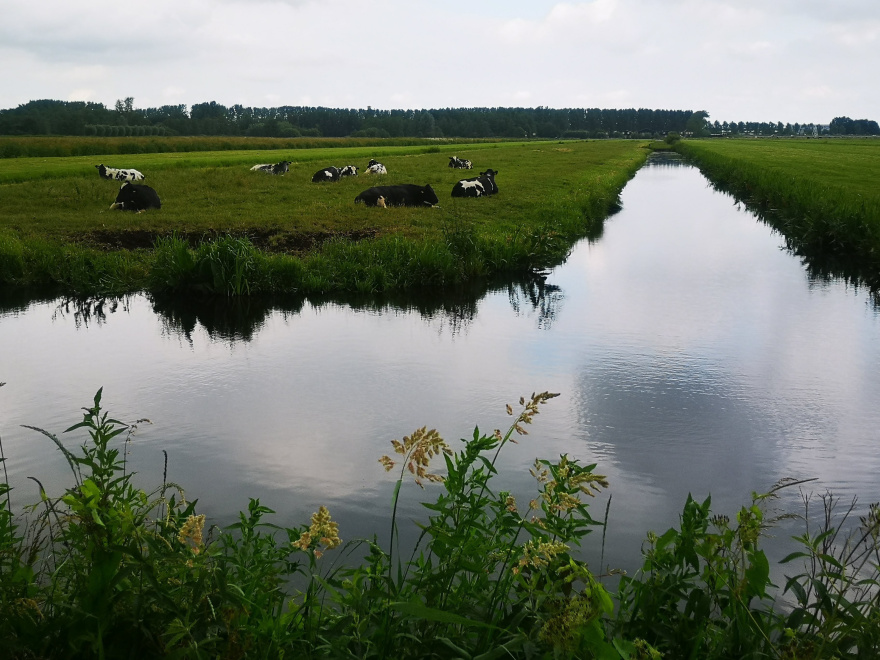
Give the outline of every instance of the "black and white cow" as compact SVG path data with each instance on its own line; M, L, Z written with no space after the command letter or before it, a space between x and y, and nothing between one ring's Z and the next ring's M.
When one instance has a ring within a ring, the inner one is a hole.
M433 206L438 203L439 199L430 185L422 186L414 184L398 184L400 185L380 186L370 188L360 193L355 199L355 203L363 203L368 206Z
M102 178L120 181L137 181L142 180L146 177L142 173L134 169L125 169L109 168L102 164L94 166L98 169L99 174Z
M367 174L387 174L387 170L385 166L374 159L371 159L368 164L366 171Z
M250 167L251 171L259 171L276 175L282 175L288 172L291 161L282 161L276 164L260 164Z
M456 156L450 157L449 167L459 169L473 169L472 161L465 159L461 159Z
M498 193L498 188L495 182L496 171L489 169L484 172L481 172L479 177L461 180L454 185L451 195L453 197L476 197L492 195Z
M340 177L340 172L339 168L331 166L322 169L315 173L312 178L312 182L320 183L321 182L336 182Z
M129 210L139 212L152 208L158 209L161 208L160 198L154 189L146 185L126 182L122 185L114 203L109 209Z
M334 182L344 177L358 175L358 167L351 165L347 165L339 168L331 166L322 169L315 173L312 178L312 182L320 183L321 182Z

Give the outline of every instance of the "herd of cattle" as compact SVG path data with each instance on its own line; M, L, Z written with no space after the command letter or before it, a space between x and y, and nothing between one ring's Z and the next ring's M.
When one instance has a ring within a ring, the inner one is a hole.
M102 164L95 166L102 178L123 182L115 201L110 208L140 212L153 208L161 208L161 201L156 191L148 185L133 182L144 180L145 176L139 170L110 168ZM375 186L361 192L353 201L370 206L434 206L440 201L431 185L399 184L397 185ZM495 194L499 191L494 179L498 172L490 168L475 177L460 180L453 185L451 197L481 197ZM358 176L358 167L350 164L340 167L328 166L315 173L311 179L313 183L335 182L345 177ZM278 163L254 165L251 170L276 175L283 175L289 171L290 161L282 161ZM387 167L372 158L365 169L365 174L387 175ZM451 156L448 167L458 169L473 169L472 161Z

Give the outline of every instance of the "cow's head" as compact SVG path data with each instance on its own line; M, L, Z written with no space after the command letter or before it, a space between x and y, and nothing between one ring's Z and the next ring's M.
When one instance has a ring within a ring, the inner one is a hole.
M422 188L422 200L425 205L432 206L436 205L440 201L433 189L430 185L426 185L426 186Z

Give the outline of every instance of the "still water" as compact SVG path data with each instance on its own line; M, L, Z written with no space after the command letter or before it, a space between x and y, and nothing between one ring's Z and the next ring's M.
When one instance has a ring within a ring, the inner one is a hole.
M639 565L639 547L648 529L660 533L675 523L689 491L700 499L712 494L714 511L733 516L754 490L764 492L781 478L817 479L802 488L819 495L830 488L846 502L858 495L860 512L880 497L880 318L867 293L841 281L812 281L778 235L727 196L714 191L696 168L659 159L643 167L622 193L622 211L609 219L599 240L578 244L567 261L540 281L436 301L344 303L297 301L261 307L251 302L233 309L173 307L136 295L96 309L50 300L0 304L0 431L16 506L39 500L33 475L55 496L70 482L69 467L49 439L20 425L29 424L58 434L81 419L80 410L102 386L104 407L120 420L150 419L139 426L128 457L140 484L149 490L162 482L163 450L168 454L168 480L182 484L214 523L229 524L252 496L278 511L277 524L299 525L324 503L347 539L387 534L393 478L376 461L396 440L427 424L455 446L478 426L487 433L510 424L504 406L538 390L561 393L544 407L525 437L502 452L500 485L526 500L535 495L528 469L534 459L570 454L609 476L611 500L604 563L631 571ZM420 499L432 496L410 482L402 491L403 519L421 517ZM800 492L782 491L780 509L800 512ZM598 561L601 533L586 539L586 558ZM608 494L596 498L592 511L601 520ZM803 530L790 522L776 534L780 539ZM85 438L69 433L63 440L74 447Z

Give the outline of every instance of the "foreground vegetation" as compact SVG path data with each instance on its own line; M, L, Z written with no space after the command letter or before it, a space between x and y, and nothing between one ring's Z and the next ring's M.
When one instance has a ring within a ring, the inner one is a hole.
M619 192L647 156L643 143L631 141L578 141L330 148L296 150L148 153L119 157L22 158L0 160L0 285L15 286L55 285L73 293L120 293L140 290L226 294L372 292L448 286L478 279L530 272L561 262L576 239L600 234L604 218L618 206ZM102 161L108 166L136 168L147 175L146 182L159 192L163 208L139 214L108 210L119 184L99 178L94 166ZM438 208L368 208L352 203L357 194L371 185L405 183L432 184L441 200ZM331 184L311 184L312 173L328 165L356 164L363 170L371 157L379 158L390 171L380 181L363 174ZM497 171L500 193L486 199L452 199L449 194L455 181L491 167ZM250 171L251 164L292 160L288 174L274 177ZM473 160L476 170L467 172L447 167L450 154Z
M479 433L454 450L435 431L422 428L392 444L392 452L378 462L397 475L387 532L370 539L344 541L329 511L322 506L307 524L283 530L271 523L272 510L255 499L226 530L212 527L179 485L165 482L149 493L134 486L125 448L136 427L113 419L102 409L100 390L80 421L64 433L85 432L86 438L76 451L51 432L34 427L63 453L71 469L71 484L59 498L48 494L24 516L12 513L7 478L0 486L0 656L12 658L245 658L268 657L339 658L874 658L880 651L880 505L872 505L858 522L852 521L854 505L838 516L832 496L823 497L817 530L807 505L805 534L794 538L794 551L783 560L792 572L781 591L770 580L769 562L759 545L774 521L764 507L787 482L757 495L733 517L712 514L710 500L687 499L678 528L646 536L643 570L623 578L613 594L578 556L578 547L606 522L591 517L588 497L610 486L595 468L566 455L533 463L536 497L526 504L493 487L499 451L527 431L541 407L555 396L546 392L522 399L506 433ZM421 535L413 548L399 547L396 511L410 480L440 492L427 507Z
M829 140L688 140L677 143L677 150L692 159L716 186L743 200L786 238L791 249L805 258L818 275L824 273L864 280L874 290L880 288L880 174L880 141L871 139Z

